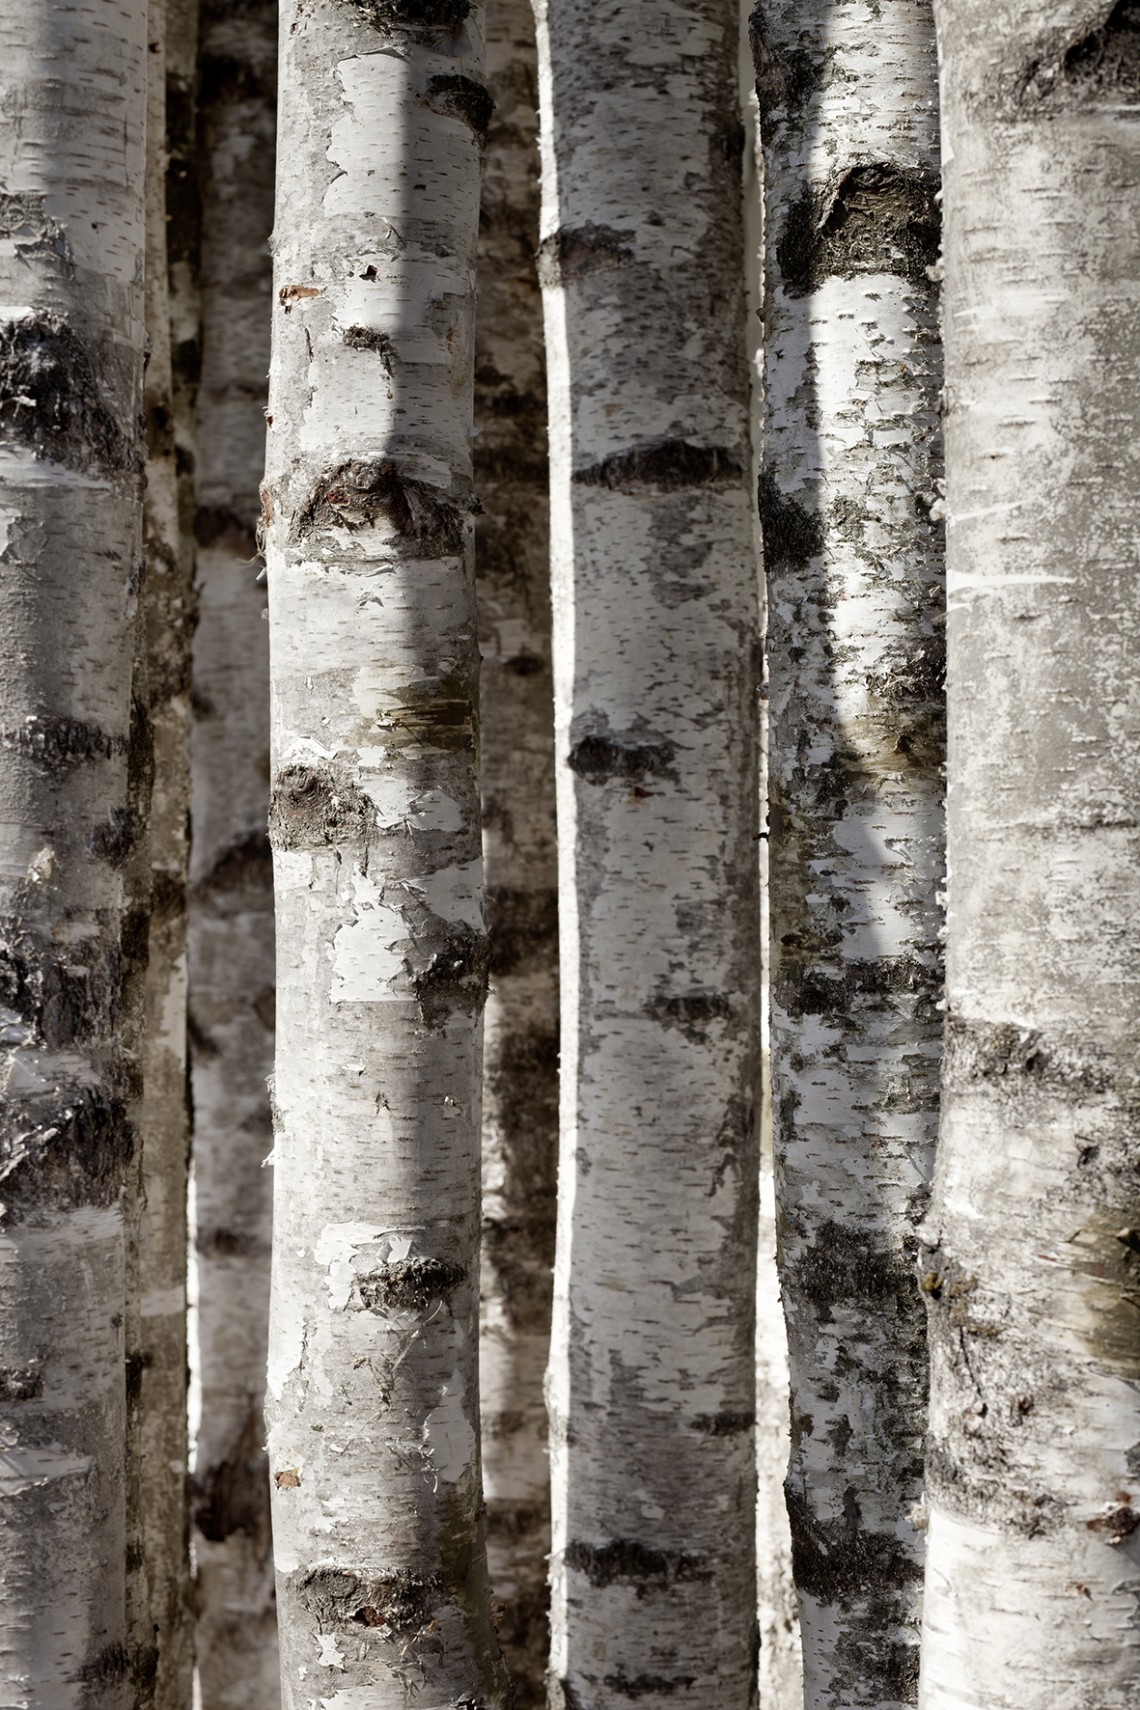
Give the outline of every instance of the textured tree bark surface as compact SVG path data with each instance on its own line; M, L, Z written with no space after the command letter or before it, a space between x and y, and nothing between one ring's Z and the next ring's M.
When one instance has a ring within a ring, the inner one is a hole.
M771 1042L779 1259L790 1346L792 1437L787 1493L808 1707L900 1706L915 1702L922 1543L911 1510L921 1497L925 1386L924 1313L915 1275L917 1222L926 1207L937 1119L940 972L938 891L942 857L942 557L940 532L930 518L939 454L937 301L929 269L937 259L938 124L933 20L926 0L763 0L751 16L765 161L765 445L758 490L768 584Z
M137 1099L137 1078L121 1046L124 873L132 844L127 786L132 644L141 537L143 294L146 3L88 4L64 8L0 4L7 115L0 142L0 529L5 573L0 584L0 793L6 806L0 842L0 1043L4 1092L0 1115L0 1426L0 1696L12 1706L125 1710L129 1697L125 1592L125 1240L123 1198L133 1141L125 1109Z
M557 1150L557 881L550 633L548 482L542 309L536 267L539 227L536 48L530 0L490 0L487 11L487 82L495 107L488 134L481 205L475 368L478 610L482 666L480 699L482 809L492 976L485 1019L481 1343L483 1464L488 1513L488 1551L500 1639L515 1677L515 1710L538 1710L545 1702L544 1680L549 1647L547 1560L550 1546L549 1485L543 1384L549 1341Z
M506 1677L491 1626L479 1458L478 1323L482 1013L487 975L476 738L478 670L472 542L473 325L480 157L492 105L483 83L483 10L462 0L311 0L283 7L273 355L265 510L274 683L271 809L278 946L274 1234L268 1409L284 1704L298 1710L320 1695L336 1710L504 1701Z
M151 0L148 23L148 139L145 206L145 314L148 350L144 390L147 455L144 518L145 575L137 643L146 651L133 693L142 704L150 787L146 794L146 828L138 846L147 871L139 876L146 903L146 958L140 981L141 1010L138 1190L127 1341L130 1477L128 1512L128 1569L131 1675L136 1710L177 1710L190 1704L193 1638L190 1592L187 1485L186 1211L189 1121L186 1074L186 880L189 824L189 685L192 596L189 564L181 549L174 430L169 281L167 263L166 0Z
M202 7L199 93L202 363L197 407L199 618L194 647L193 814L190 920L192 1056L195 1119L193 1225L196 1288L193 1507L198 1667L202 1710L273 1710L280 1697L264 1416L272 1176L262 1165L272 1145L267 1079L272 1069L274 998L272 890L268 837L269 635L256 536L265 453L265 408L270 349L272 270L268 242L272 226L278 16L273 0L235 7L226 0L212 0Z
M758 594L753 550L741 222L742 127L737 90L737 14L718 0L690 0L644 9L567 1L537 9L543 139L543 276L549 385L561 945L562 1071L558 1249L549 1381L553 1513L551 1678L555 1702L586 1709L621 1702L748 1706L756 1692L754 1375L759 979L757 821Z
M945 162L945 303L950 745L947 1024L940 1159L925 1262L932 1356L931 1432L926 1473L930 1516L921 1700L925 1708L1121 1710L1140 1696L1140 1335L1137 1328L1140 1204L1137 1146L1138 951L1137 552L1140 445L1134 427L1140 334L1136 292L1140 251L1140 16L1132 5L939 2Z

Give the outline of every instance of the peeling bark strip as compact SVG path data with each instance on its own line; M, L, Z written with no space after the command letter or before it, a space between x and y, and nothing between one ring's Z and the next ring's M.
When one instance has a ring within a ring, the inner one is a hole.
M192 1334L197 1395L192 1466L198 1685L204 1710L279 1710L280 1694L263 1402L267 1335L272 1171L261 1166L272 1146L266 1079L272 1068L275 975L270 854L268 843L269 653L264 590L257 580L256 539L265 449L265 377L269 366L272 277L268 240L272 226L278 10L276 0L203 0L199 66L199 164L202 219L197 533L200 613L194 644L190 933L194 1204L193 1242L198 1301Z
M0 53L12 110L0 136L0 195L6 234L0 250L0 449L0 623L4 636L4 733L0 741L0 932L4 1018L0 1071L0 1413L4 1442L0 1536L0 1700L74 1710L128 1710L125 1556L126 1417L124 1188L135 1141L126 1113L135 1093L122 1042L122 969L135 953L115 828L127 824L131 660L141 532L142 270L147 6L139 0L108 6L34 8L5 0L0 5Z
M407 1710L424 1703L502 1706L508 1685L491 1624L479 1459L478 1322L481 1019L490 955L483 919L476 733L478 666L472 559L472 362L483 46L481 7L290 0L283 8L273 343L264 514L274 672L270 818L278 939L274 1242L267 1407L284 1710L342 1698L362 1710ZM368 332L387 340L385 377Z
M750 19L765 156L765 460L757 491L768 587L771 1042L779 1268L789 1334L792 1440L786 1489L800 1612L806 1703L816 1710L913 1706L916 1697L921 1544L912 1513L921 1496L925 1376L924 1315L913 1267L936 1139L940 977L938 887L942 875L941 536L930 517L939 465L939 356L936 291L926 269L937 260L938 129L934 32L929 0L760 0Z
M549 1383L553 1511L551 1676L556 1700L575 1710L602 1710L618 1697L659 1696L677 1706L746 1708L756 1698L755 1463L753 1432L709 1426L753 1414L758 1155L759 910L757 844L758 607L751 513L736 10L724 0L670 0L647 17L633 1L554 0L537 8L543 119L543 279L549 369L555 686L563 1013L559 1229Z
M550 1548L549 1469L543 1382L549 1344L554 1240L557 1128L558 918L549 578L549 489L546 453L546 390L541 298L535 264L539 233L537 53L530 0L487 0L487 81L495 106L490 122L481 193L475 367L476 556L480 650L481 789L491 978L485 1019L480 1359L489 1561L498 1632L513 1677L516 1710L545 1710L545 1674L549 1653L547 1562Z
M1135 286L1140 257L1140 15L1131 0L1067 0L1061 5L938 0L946 168L945 211L949 721L954 766L949 796L947 1033L939 1162L922 1266L932 1354L927 1499L930 1514L921 1696L924 1710L1072 1705L1122 1710L1140 1698L1136 1520L1140 1433L1140 1343L1136 1308L1140 1219L1136 1003L1140 795L1136 736L1130 714L1140 622L1136 569L1140 448L1131 430L1140 342Z

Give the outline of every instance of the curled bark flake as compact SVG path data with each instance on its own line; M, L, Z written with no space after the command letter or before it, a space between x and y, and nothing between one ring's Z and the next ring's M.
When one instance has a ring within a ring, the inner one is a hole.
M450 557L463 551L467 536L470 505L460 505L436 486L404 475L395 463L387 459L376 462L355 461L344 463L319 481L298 519L300 530L332 526L362 528L384 520L397 532L406 556L422 558Z
M567 762L573 772L590 784L600 784L616 779L638 783L652 776L673 777L672 767L675 751L672 742L645 743L629 742L599 732L581 737L571 748Z
M118 413L105 398L94 363L84 344L62 318L48 311L0 322L0 437L23 445L79 471L96 470L109 474L136 473L143 467L143 451L138 435L125 432Z
M269 814L269 840L272 847L281 850L310 849L348 845L360 848L367 844L376 820L375 807L359 789L336 776L330 769L291 765L278 774L271 792Z
M790 296L805 296L829 277L851 278L868 273L896 274L929 292L930 270L939 261L941 226L937 197L938 182L932 175L903 169L888 163L870 163L845 172L823 202L807 187L789 210L777 253L781 282Z
M414 991L424 1023L433 1028L445 1024L453 1013L476 1014L486 1000L490 961L490 945L486 934L477 931L465 923L448 922L436 919L428 931L416 931L408 961Z
M495 110L495 103L484 85L471 78L456 73L432 76L422 97L423 104L436 113L458 119L467 124L481 146L485 144L491 120Z
M487 897L488 932L491 952L490 972L497 976L512 974L544 957L557 944L558 926L558 898L555 888L536 891L497 887L489 891Z
M362 1306L367 1310L382 1314L388 1311L423 1309L436 1302L446 1302L467 1277L465 1268L437 1258L414 1257L384 1265L358 1280L357 1291Z
M586 222L582 226L564 228L543 240L539 247L537 260L539 283L548 288L566 284L594 273L610 271L632 261L635 257L628 243L633 234Z
M359 1576L348 1571L319 1568L296 1576L297 1601L315 1618L321 1628L342 1628L349 1625L382 1630L393 1636L413 1637L429 1626L445 1589L439 1575L420 1576L403 1570L376 1577Z
M32 1110L9 1105L0 1128L0 1193L6 1221L17 1221L41 1208L60 1210L87 1206L105 1208L118 1200L134 1148L134 1135L122 1102L93 1087L80 1087L64 1100Z
M684 439L664 439L609 456L597 463L575 471L572 478L575 484L633 495L660 494L706 486L732 486L743 478L743 466L737 455L725 447L696 445Z
M767 569L801 569L822 553L824 544L823 522L817 512L781 491L773 474L765 470L759 475L757 495L758 511L762 529L764 555Z
M566 1566L585 1575L592 1585L599 1588L622 1582L647 1587L666 1587L683 1582L707 1582L714 1576L702 1557L678 1551L660 1551L629 1537L620 1537L597 1547L577 1539L570 1541L565 1550Z

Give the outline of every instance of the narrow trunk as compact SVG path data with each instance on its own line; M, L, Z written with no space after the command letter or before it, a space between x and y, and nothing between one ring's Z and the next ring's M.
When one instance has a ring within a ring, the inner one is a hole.
M482 82L482 9L461 0L296 0L283 8L273 359L265 509L274 677L271 810L278 944L274 1268L269 1347L269 1436L285 1707L299 1710L321 1695L361 1710L459 1701L496 1706L506 1682L490 1623L479 1460L478 1309L481 1034L489 954L483 918L476 733L478 681L472 554L472 351L480 154L492 106Z
M177 1710L190 1702L192 1646L188 1545L186 1391L186 1206L189 1121L186 1080L186 877L189 795L188 746L191 587L179 537L166 231L166 111L165 0L151 0L149 15L145 313L148 351L144 395L147 447L144 541L146 564L140 637L146 655L135 694L143 701L153 764L144 843L149 899L142 1004L139 1203L127 1333L132 1476L128 1536L131 1575L131 1672L136 1710Z
M481 1368L484 1478L488 1505L488 1551L500 1636L516 1682L515 1710L540 1710L549 1644L547 1561L550 1546L549 1487L543 1383L549 1340L557 1143L557 885L550 638L548 484L542 308L535 263L539 226L536 53L530 0L488 0L487 79L495 110L488 136L481 208L475 374L476 427L475 472L481 508L476 531L481 653L481 779L492 975L485 1024Z
M1136 660L1140 639L1137 551L1140 447L1134 428L1140 341L1136 278L1140 261L1140 13L1130 0L1023 4L938 0L944 112L950 746L947 1019L941 1147L923 1284L930 1304L932 1387L927 1483L930 1518L921 1700L926 1710L1136 1706L1139 1697L1140 1341L1136 1324L1140 1199L1136 1104L1140 785Z
M10 108L0 145L0 279L0 513L3 525L3 679L0 685L0 795L3 799L0 961L4 1101L0 1115L0 1401L4 1446L0 1514L0 1680L6 1704L124 1710L129 1700L125 1595L125 1246L123 1197L133 1140L124 1110L137 1091L121 1041L123 862L131 850L127 774L132 644L141 534L142 279L147 7L144 0L80 10L0 3L0 44Z
M556 1701L587 1710L629 1699L745 1710L756 1694L754 1375L759 981L757 821L758 599L751 523L736 9L720 0L689 0L662 9L565 0L538 8L544 187L541 255L549 377L562 980L562 1071L558 1249L549 1386L553 1506L552 1681Z
M272 1067L274 998L272 887L267 834L269 719L269 636L256 537L265 449L266 377L269 365L277 30L275 0L234 7L229 0L209 0L202 6L199 91L202 365L197 402L199 620L194 642L193 813L190 924L192 1055L195 1122L193 1220L195 1278L193 1508L201 1710L273 1710L280 1696L263 1405L268 1316L272 1175L262 1166L272 1144L267 1079Z
M924 1313L915 1275L917 1221L925 1210L936 1129L940 977L938 891L942 861L941 538L930 517L939 445L937 303L929 268L937 257L937 110L933 20L926 0L763 0L751 16L765 157L765 440L759 494L768 587L771 1043L780 1273L789 1331L792 1437L787 1493L808 1708L912 1705L917 1685L921 1541L912 1510L921 1497L925 1385Z

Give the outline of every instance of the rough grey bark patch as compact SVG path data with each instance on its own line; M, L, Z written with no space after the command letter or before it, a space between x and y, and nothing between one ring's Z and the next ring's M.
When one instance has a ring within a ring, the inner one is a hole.
M419 1257L392 1263L359 1279L357 1289L361 1305L367 1310L381 1312L428 1306L433 1301L446 1302L468 1275L464 1267L439 1258Z
M824 538L823 523L817 512L782 492L773 474L765 469L758 477L757 505L763 533L765 562L768 567L804 567L823 550Z

